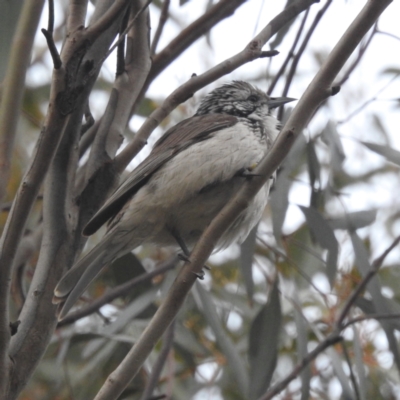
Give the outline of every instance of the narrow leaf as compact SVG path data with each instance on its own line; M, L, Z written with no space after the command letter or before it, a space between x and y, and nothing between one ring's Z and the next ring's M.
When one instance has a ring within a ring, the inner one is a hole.
M355 262L364 277L371 269L371 266L369 262L367 250L358 235L354 232L350 232L351 239L355 255ZM377 274L370 281L367 287L372 299L376 312L380 314L389 314L391 311L386 298L385 299L381 292L381 287ZM397 367L400 372L400 355L396 338L394 334L394 330L389 321L383 320L379 320L379 322L385 332L388 341L389 347L393 355Z
M346 229L353 230L365 227L370 225L376 220L377 210L365 210L361 211L349 213L339 216L327 219L327 221L332 229Z
M241 245L240 260L240 267L241 271L245 284L247 295L251 305L252 304L254 291L254 284L252 270L252 266L255 247L257 230L258 226L255 226L250 233L246 239Z
M296 325L297 335L296 345L297 349L298 357L298 362L300 362L305 358L308 353L308 347L307 324L304 316L301 312L302 307L299 298L298 294L298 290L294 290L294 301L296 302L296 306L294 308L294 320ZM308 364L304 369L300 376L302 382L301 387L301 400L308 400L310 396L311 367Z
M328 254L326 263L327 267L327 273L329 281L332 287L336 274L337 266L338 252L339 246L333 231L326 220L322 216L318 211L312 208L308 208L303 206L299 206L306 218L308 226L309 226L316 240L323 248L328 250Z
M272 212L272 218L273 230L276 241L280 243L282 231L282 227L285 219L287 209L289 204L288 197L290 189L292 185L292 176L299 165L306 150L306 139L302 133L296 140L293 146L285 160L278 174L276 182L271 193L270 201L270 205Z
M257 399L266 391L270 384L277 362L278 347L280 336L282 314L279 296L278 283L279 282L275 281L268 303L261 309L255 318L251 326L249 336L249 350L250 376L249 399Z
M384 157L389 161L395 164L400 166L400 151L398 151L388 146L367 142L362 141L359 143L361 143L370 150Z
M248 378L243 359L238 352L237 348L223 327L219 317L216 311L216 307L211 298L210 293L205 290L202 285L197 282L193 290L196 302L199 302L203 312L204 316L209 324L215 335L218 345L227 359L229 367L232 372L234 379L244 396L246 394L248 386Z
M341 171L343 162L345 158L345 153L341 141L340 136L337 130L335 125L330 121L323 130L321 134L321 139L325 142L328 147L329 152L331 157L330 163L335 171Z

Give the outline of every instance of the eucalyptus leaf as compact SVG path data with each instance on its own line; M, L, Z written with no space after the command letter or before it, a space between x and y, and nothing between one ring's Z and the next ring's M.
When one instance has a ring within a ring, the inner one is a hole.
M290 189L293 183L292 176L298 168L301 162L301 160L306 151L306 141L305 137L302 133L296 140L288 155L285 159L279 171L276 182L273 187L271 194L269 203L272 211L272 218L273 230L276 241L280 243L282 228L285 218L287 209L289 204L288 198Z
M107 336L114 334L121 331L130 321L138 315L150 305L155 299L157 294L158 288L155 287L140 296L133 301L124 309L119 313L115 321L101 329L98 334L102 335ZM105 339L98 339L90 342L85 348L82 353L84 357L89 357L101 347L105 344Z
M395 164L400 166L400 151L394 149L390 147L385 145L381 145L369 142L361 141L360 143L362 144L370 150L384 157L389 161Z
M303 206L299 206L306 218L308 226L310 227L316 241L324 248L328 250L328 254L326 263L327 267L327 273L329 281L332 287L336 274L339 245L332 229L328 223L316 209L312 208L308 208Z
M272 289L268 303L264 305L254 319L250 328L249 339L250 384L249 391L249 399L253 400L257 399L268 389L274 372L276 367L281 328L282 314L278 286L278 281L276 280Z
M248 377L246 371L243 357L240 356L237 348L223 327L220 319L217 313L216 308L209 293L204 289L200 283L197 282L193 290L196 300L203 310L204 316L209 324L215 335L218 345L227 359L229 364L229 368L231 371L235 381L244 396L248 387Z
M377 210L362 210L364 211L359 211L345 214L340 216L329 218L326 219L332 229L348 229L353 230L365 227L370 225L376 220Z
M256 241L256 238L258 225L254 227L244 242L240 245L240 267L246 288L247 295L251 305L252 304L254 291L254 284L252 270L253 259Z
M329 121L328 123L321 133L321 138L327 146L330 154L330 163L334 171L342 171L342 164L345 158L345 154L341 140L335 124Z
M372 269L371 264L369 263L367 250L364 244L356 233L357 232L350 232L351 239L355 255L355 262L364 278ZM388 314L391 312L387 299L382 295L380 282L376 274L370 281L367 286L367 288L372 297L372 299L376 312L383 315ZM378 320L380 324L385 332L388 341L389 347L392 353L399 372L400 370L400 353L398 347L397 340L394 333L394 329L388 320Z

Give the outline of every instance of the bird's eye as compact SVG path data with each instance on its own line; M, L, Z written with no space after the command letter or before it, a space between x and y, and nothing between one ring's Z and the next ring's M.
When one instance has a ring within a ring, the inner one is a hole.
M246 99L249 101L254 103L258 101L259 99L259 97L257 95L253 94L251 95Z

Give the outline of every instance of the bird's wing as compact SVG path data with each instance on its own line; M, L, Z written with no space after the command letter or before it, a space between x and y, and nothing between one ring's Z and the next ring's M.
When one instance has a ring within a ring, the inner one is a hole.
M156 171L177 154L194 144L200 141L206 140L211 137L214 132L231 126L237 123L237 118L233 116L221 114L206 114L208 115L195 116L182 121L168 130L156 143L150 155L140 164L119 187L87 224L83 230L83 235L90 235L97 231L106 221L113 217L121 210L124 205L148 180Z

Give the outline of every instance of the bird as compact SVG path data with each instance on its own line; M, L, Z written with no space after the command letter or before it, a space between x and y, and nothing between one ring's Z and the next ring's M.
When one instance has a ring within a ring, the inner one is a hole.
M251 179L253 170L270 149L279 132L279 123L271 110L296 99L285 97L274 98L245 81L232 81L216 88L203 98L195 114L172 127L157 141L148 157L135 168L85 226L82 233L86 236L93 235L103 224L108 223L106 234L95 247L75 263L59 282L54 291L53 302L59 305L57 313L59 320L63 319L91 282L103 268L140 245L147 243L181 248L187 257L207 226L242 185L245 179ZM216 250L224 249L234 242L243 242L251 230L259 221L267 203L271 182L271 178L264 185L242 213L236 218L217 244Z

